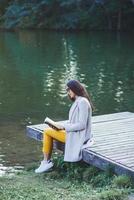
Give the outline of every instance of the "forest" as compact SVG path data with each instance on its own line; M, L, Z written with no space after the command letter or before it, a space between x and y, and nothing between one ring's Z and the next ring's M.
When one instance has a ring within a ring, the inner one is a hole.
M5 0L0 0L0 28L5 30L20 29L41 29L64 30L100 30L121 31L128 31L134 29L134 0L67 0L69 1L63 0Z

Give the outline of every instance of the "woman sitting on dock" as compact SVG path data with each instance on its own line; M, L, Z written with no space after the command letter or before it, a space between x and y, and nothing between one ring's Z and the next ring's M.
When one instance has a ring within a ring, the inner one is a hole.
M52 128L47 128L44 130L43 139L43 149L44 159L41 163L39 167L35 171L35 173L41 173L47 171L54 166L51 160L51 156L53 147L53 140L56 140L65 143L64 161L70 162L74 162L79 161L82 159L82 149L87 147L92 143L92 139L93 137L91 131L91 124L92 108L92 104L89 96L85 88L79 81L75 80L70 80L67 84L67 90L66 88L69 97L72 101L73 103L70 109L69 114L69 120L61 122L59 123L62 127L62 129L60 130L56 130Z

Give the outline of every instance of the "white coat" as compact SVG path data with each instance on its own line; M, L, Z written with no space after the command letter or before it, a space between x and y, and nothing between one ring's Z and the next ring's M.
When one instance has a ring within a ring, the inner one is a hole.
M65 148L64 161L73 162L80 161L82 158L82 151L81 151L83 146L87 141L91 140L92 136L91 131L91 121L92 111L91 106L89 102L85 97L77 96L75 101L72 105L69 112L69 120L63 122L62 126L63 125L66 131L66 137Z

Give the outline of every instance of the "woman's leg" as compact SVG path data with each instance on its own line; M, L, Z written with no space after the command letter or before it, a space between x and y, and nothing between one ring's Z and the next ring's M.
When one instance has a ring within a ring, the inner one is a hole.
M57 131L51 128L49 128L45 130L43 136L43 149L44 159L41 163L39 167L35 170L35 173L41 173L47 171L54 166L53 165L53 164L50 159L51 157L52 150L53 146L53 139L57 140L61 142L65 142L66 138L66 132L63 130Z
M44 159L48 161L49 160L50 160L52 152L53 146L53 139L61 142L65 143L66 135L66 134L65 130L63 130L57 131L51 128L46 128L48 129L45 129L43 136L43 148L42 150L44 155Z

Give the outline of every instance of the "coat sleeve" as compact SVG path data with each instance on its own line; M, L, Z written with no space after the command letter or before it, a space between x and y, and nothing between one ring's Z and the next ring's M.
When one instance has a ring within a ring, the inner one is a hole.
M65 124L69 123L69 120L65 120L63 121L59 121L58 123L62 126L63 126L64 128Z
M89 111L89 106L87 102L83 100L84 101L79 102L78 107L79 111L78 116L79 114L79 118L78 122L72 123L68 121L68 122L64 124L64 127L66 131L67 132L80 131L85 129L86 127L88 117Z

